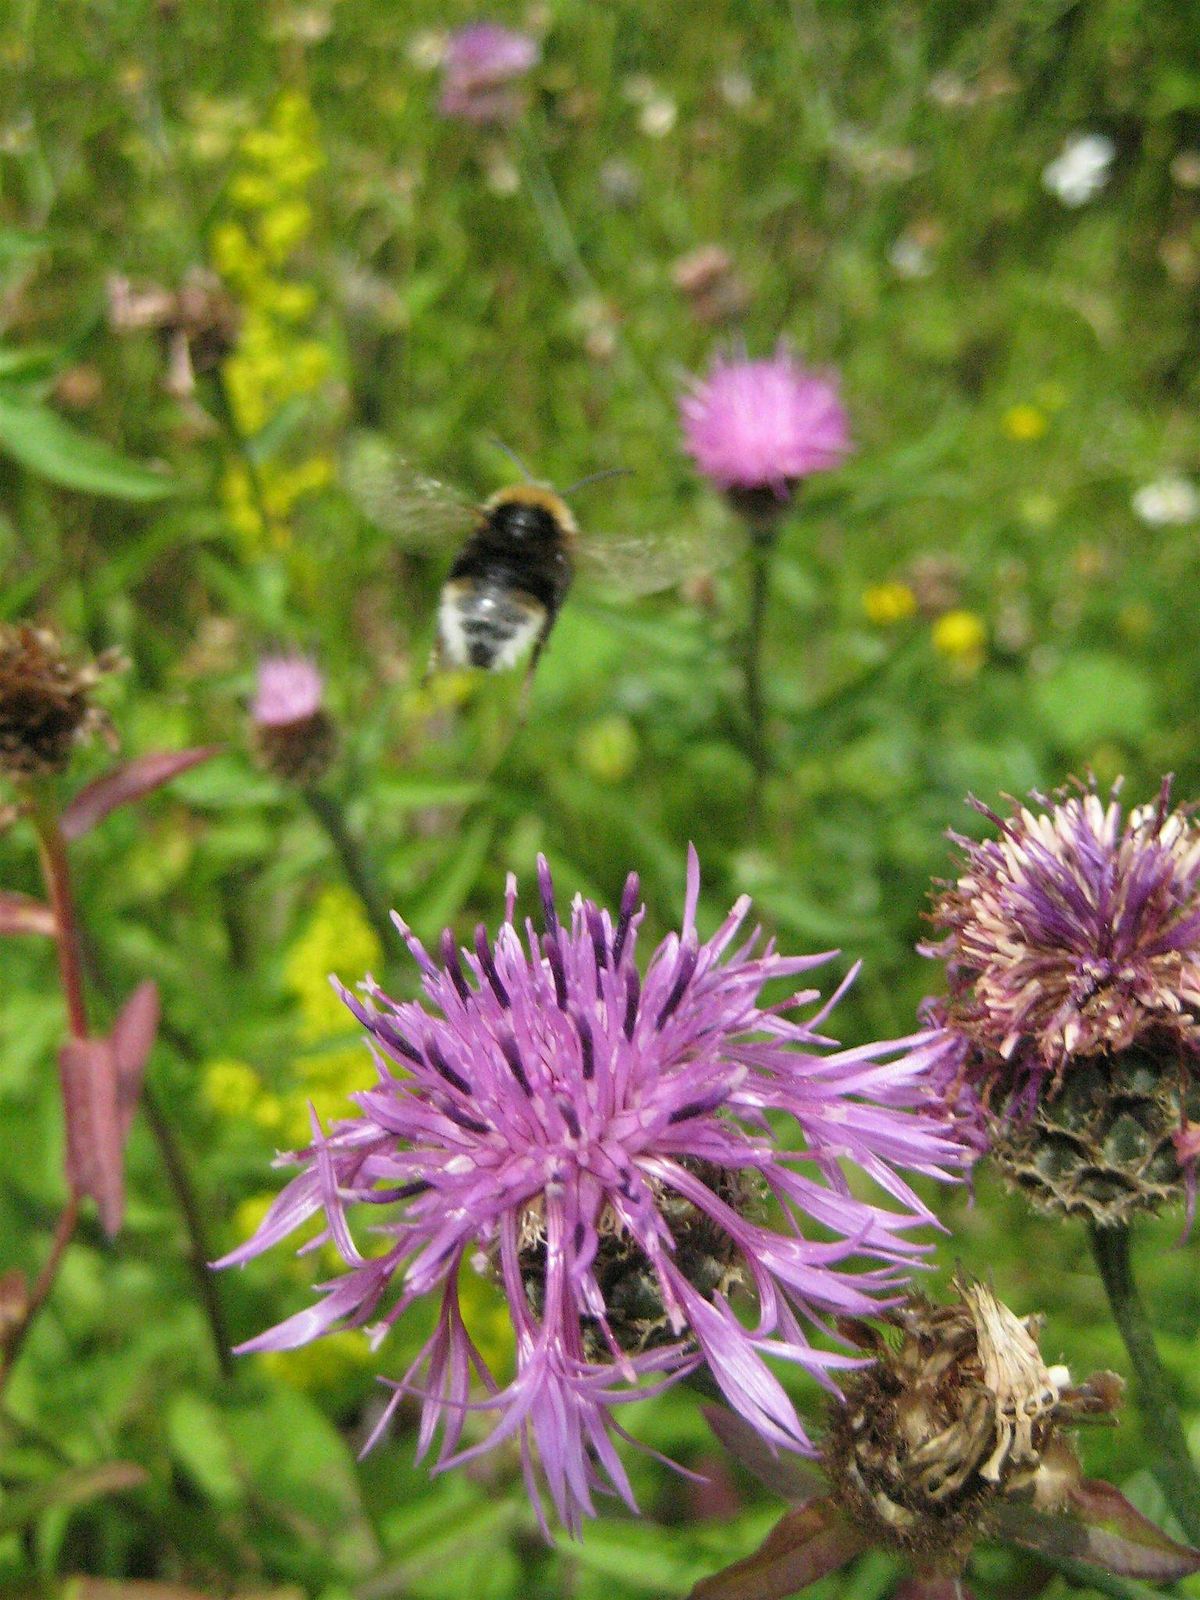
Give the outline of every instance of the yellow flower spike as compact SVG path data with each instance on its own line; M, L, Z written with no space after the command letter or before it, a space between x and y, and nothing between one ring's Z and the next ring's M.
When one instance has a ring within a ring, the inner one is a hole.
M242 1201L236 1208L232 1219L234 1232L238 1239L243 1241L250 1238L260 1226L276 1197L274 1194L259 1194Z
M252 1107L251 1116L256 1125L265 1132L273 1134L278 1132L284 1124L284 1102L278 1095L271 1093L262 1093Z
M280 266L311 231L313 216L312 209L306 200L296 199L280 203L262 213L258 226L258 239L268 259Z
M333 971L349 984L380 965L383 953L357 899L350 890L336 883L321 891L306 928L288 952L283 981L298 1000L301 1013L301 1037L311 1042L347 1033L349 1012L327 981Z
M1001 429L1007 437L1018 442L1031 442L1042 438L1048 430L1048 420L1044 412L1037 407L1030 404L1019 404L1009 408L1001 417Z
M978 614L968 610L960 609L947 612L936 620L930 633L935 650L964 675L971 675L981 667L984 661L987 636L986 624Z
M862 604L865 615L872 624L882 627L893 626L911 618L917 611L917 598L910 586L898 580L892 580L867 587L862 596Z
M261 1353L258 1358L264 1370L289 1386L308 1393L335 1387L342 1379L372 1363L374 1359L367 1336L362 1330L338 1330L297 1349Z
M237 222L228 221L217 224L213 229L210 239L210 247L215 267L221 275L235 282L241 281L260 266L260 258L244 228Z
M316 306L317 298L315 289L311 285L285 281L277 281L272 284L266 302L274 313L285 321L299 322L311 315Z
M275 203L279 197L278 187L269 179L257 173L246 171L237 174L231 179L228 190L229 198L232 204L242 210L251 211L263 210Z
M219 1115L230 1120L242 1120L252 1113L257 1101L262 1097L262 1083L259 1074L247 1063L238 1060L222 1058L209 1063L201 1071L201 1094L208 1106Z

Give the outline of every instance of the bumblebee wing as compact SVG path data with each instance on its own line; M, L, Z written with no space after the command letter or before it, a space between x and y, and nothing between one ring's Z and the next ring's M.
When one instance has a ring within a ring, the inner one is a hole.
M478 506L467 495L419 471L408 459L397 453L387 440L376 434L363 433L354 437L345 451L343 476L346 488L364 515L372 522L396 536L405 546L416 550L436 548L463 538L478 518Z
M574 557L580 573L596 588L620 598L634 598L662 591L695 576L716 571L735 558L740 548L737 541L696 533L659 532L634 535L591 535L581 538Z

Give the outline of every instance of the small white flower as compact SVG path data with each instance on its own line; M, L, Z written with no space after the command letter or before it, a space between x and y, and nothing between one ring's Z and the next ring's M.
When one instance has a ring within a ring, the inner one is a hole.
M887 259L893 271L902 279L918 279L927 277L934 271L928 248L911 234L902 234L893 241L887 252Z
M670 133L676 124L678 113L677 103L668 95L660 94L646 102L642 107L638 116L638 126L643 134L652 138L661 138Z
M1066 206L1078 207L1092 199L1106 184L1117 151L1113 141L1104 134L1089 133L1075 136L1068 140L1060 154L1046 166L1042 174L1042 185Z
M1190 480L1176 476L1167 476L1143 485L1133 494L1131 502L1133 511L1138 518L1150 526L1161 526L1181 524L1195 520L1200 514L1200 492Z

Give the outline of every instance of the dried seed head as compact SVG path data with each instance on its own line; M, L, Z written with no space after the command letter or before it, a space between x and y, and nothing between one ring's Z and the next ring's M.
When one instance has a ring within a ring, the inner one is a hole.
M168 369L166 385L169 392L183 399L194 391L196 375L215 369L235 347L240 325L239 309L216 275L206 268L191 267L176 292L152 283L136 283L122 275L112 275L107 282L110 327L119 334L151 329L159 333L166 351Z
M28 624L0 625L0 772L11 777L33 777L65 769L75 743L97 731L110 732L107 715L90 701L91 691L103 675L120 665L116 657L104 656L94 661L71 661L54 632Z
M886 1339L860 1323L846 1329L877 1356L875 1362L844 1384L844 1399L834 1407L824 1457L837 1502L848 1514L868 1525L879 1542L947 1572L959 1569L977 1539L986 1535L989 1509L1008 1498L1028 1500L1047 1510L1062 1504L1080 1469L1060 1427L1110 1413L1120 1400L1121 1380L1103 1373L1074 1388L1065 1367L1047 1367L1037 1345L1039 1318L1020 1319L979 1282L957 1282L960 1304L938 1307L916 1294L886 1318L895 1331Z

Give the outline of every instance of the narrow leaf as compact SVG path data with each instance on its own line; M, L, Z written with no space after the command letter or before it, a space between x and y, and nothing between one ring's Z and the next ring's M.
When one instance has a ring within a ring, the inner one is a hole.
M1098 1480L1083 1480L1071 1490L1066 1509L1057 1513L1038 1512L1027 1506L1006 1504L996 1513L995 1524L1000 1537L1042 1554L1079 1560L1122 1577L1159 1582L1173 1582L1200 1570L1200 1551L1175 1542L1139 1512L1116 1487Z
M120 455L102 442L77 431L50 409L9 392L0 394L0 448L30 470L58 484L92 494L136 501L153 501L174 493L174 484L168 478Z
M44 1512L56 1507L67 1506L139 1486L147 1480L147 1474L143 1468L131 1462L115 1461L99 1465L68 1470L45 1482L8 1494L0 1506L0 1537L22 1529Z
M62 1046L59 1057L66 1125L68 1181L75 1190L96 1199L104 1229L111 1237L119 1230L124 1210L123 1155L117 1057L109 1038L71 1039Z
M773 1493L792 1503L801 1504L815 1497L824 1487L823 1478L815 1466L790 1453L785 1456L773 1450L754 1427L739 1415L723 1407L705 1405L702 1412L716 1437L734 1459Z
M56 930L56 919L50 906L15 891L0 891L0 935L33 934L54 937Z
M156 1038L161 1011L157 986L153 980L146 980L131 993L115 1022L110 1036L116 1062L117 1098L120 1137L123 1146L127 1137L137 1103L147 1061Z
M89 831L119 806L138 799L219 753L221 746L212 745L180 751L151 752L114 769L81 790L65 808L61 821L62 831L67 841L73 841Z
M691 1592L689 1600L783 1600L842 1566L866 1547L869 1541L862 1531L849 1524L827 1499L810 1503L786 1513L754 1554L701 1581Z

